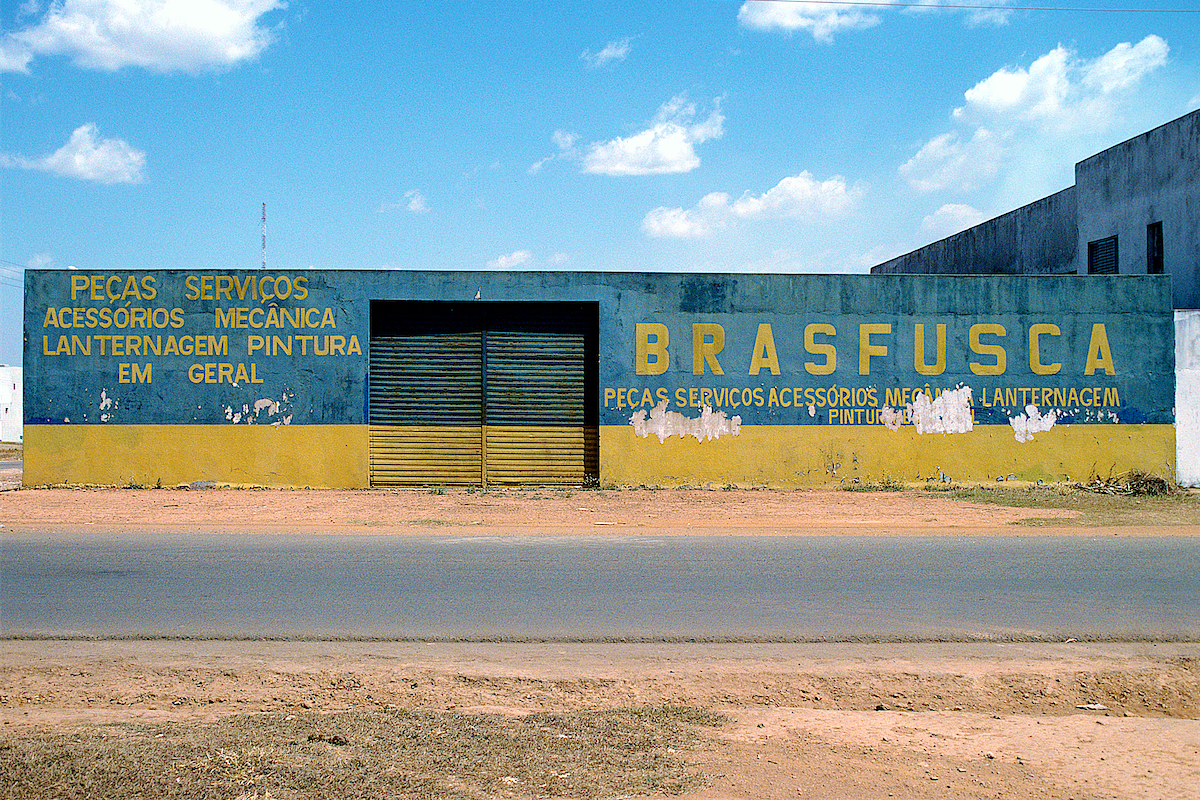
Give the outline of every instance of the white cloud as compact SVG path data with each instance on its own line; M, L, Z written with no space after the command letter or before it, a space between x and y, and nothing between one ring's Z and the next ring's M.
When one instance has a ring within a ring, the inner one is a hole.
M743 26L762 31L778 30L787 32L808 31L816 41L831 42L834 33L845 30L864 30L880 24L881 18L878 14L856 7L800 2L744 2L738 13L738 20Z
M107 184L126 183L133 184L142 182L145 162L145 153L135 149L121 139L97 139L98 127L93 123L88 123L76 129L66 144L52 154L36 159L6 154L0 155L0 166L46 171L56 175Z
M1166 63L1169 48L1165 40L1151 34L1136 45L1131 45L1127 42L1119 44L1102 57L1084 66L1084 84L1093 87L1106 94L1129 86L1138 82L1146 75Z
M1082 134L1099 132L1120 121L1122 104L1130 100L1129 90L1166 62L1168 45L1161 37L1150 35L1135 45L1122 42L1097 59L1081 59L1072 51L1061 45L1034 60L1028 67L1004 67L964 92L965 105L955 109L952 116L969 130L940 134L929 141L898 170L919 193L946 190L969 192L988 184L1000 173L1007 157L1013 150L1046 152L1067 146Z
M965 21L966 26L970 28L999 27L1007 25L1012 14L1012 10L995 7L979 8L970 10ZM997 0L997 4L1004 4L1008 0Z
M986 220L988 216L969 205L957 204L945 204L932 214L925 217L922 222L922 228L926 231L943 238L970 228Z
M733 204L732 210L735 215L742 218L768 217L772 218L787 217L809 222L843 215L855 206L864 192L860 187L848 188L843 177L836 176L824 181L816 181L809 172L805 171L796 176L786 177L764 194L755 196L746 193Z
M11 35L5 35L0 41L0 72L27 72L29 63L32 59L32 54L28 48L12 40Z
M1161 37L1150 35L1136 45L1120 43L1107 53L1093 60L1083 60L1061 45L1035 60L1027 70L1019 67L1000 69L965 93L966 104L954 111L954 118L969 121L982 119L1003 118L1066 129L1091 122L1081 111L1097 108L1097 101L1133 86L1148 74L1166 63L1168 45Z
M1071 60L1069 51L1061 45L1034 61L1028 70L1020 68L1001 69L965 92L966 105L955 110L954 117L969 119L983 116L1014 115L1024 119L1050 118L1062 113L1072 89L1070 76Z
M259 55L272 41L272 33L258 24L262 14L286 6L282 0L60 0L51 4L43 17L34 24L5 34L0 44L0 70L25 72L34 56L66 55L81 67L111 72L131 65L161 72L223 69Z
M429 208L423 195L418 190L412 190L403 195L408 202L406 206L407 210L414 213L424 213L428 212Z
M527 250L519 250L507 255L502 255L494 259L487 262L487 267L491 269L507 270L528 263L532 260L532 253Z
M386 213L397 210L404 209L410 212L419 214L428 212L429 208L427 202L424 197L419 191L414 189L405 193L401 201L391 202L383 202L377 210L378 213Z
M731 215L728 195L724 193L712 193L702 198L695 209L691 209L658 207L647 213L642 222L641 229L646 235L656 238L699 238L707 236L716 228L723 227L727 224Z
M984 128L978 128L970 140L961 141L955 131L940 135L927 142L917 154L899 168L899 173L920 193L948 190L966 193L986 184L997 174L1004 150L1001 139Z
M584 51L580 56L593 70L622 61L628 56L632 37L627 37L620 40L610 42L597 53L593 54L589 51Z
M680 94L664 104L659 110L650 128L629 137L619 137L606 142L590 144L584 157L583 172L610 175L637 175L683 173L696 168L700 162L695 150L695 145L723 136L724 117L718 105L704 120L696 121L696 106Z
M817 42L832 43L834 34L845 31L864 30L880 25L884 14L893 10L889 7L900 1L881 0L875 4L864 3L857 7L852 3L836 4L813 2L757 2L748 0L739 8L738 21L745 27L762 31L809 32ZM1004 26L1008 23L1012 11L1002 7L968 9L963 23L968 27ZM919 0L902 4L905 13L928 13L942 8L941 0ZM951 5L949 13L960 13L959 7ZM1008 0L996 0L993 5L1002 5Z
M740 219L769 219L788 218L810 223L841 217L856 207L865 191L861 186L848 187L843 177L837 176L818 182L808 171L786 178L764 194L754 195L747 192L731 203L728 193L716 192L705 195L693 209L659 207L648 212L640 227L646 235L657 238L701 238Z
M554 153L534 163L528 170L529 174L536 174L547 162L562 158L573 158L577 156L575 144L579 137L577 134L560 130L556 130L552 136L553 141L559 149L559 153Z

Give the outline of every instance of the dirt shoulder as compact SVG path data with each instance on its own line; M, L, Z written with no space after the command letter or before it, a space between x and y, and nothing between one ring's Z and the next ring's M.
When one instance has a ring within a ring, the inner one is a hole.
M125 763L129 781L137 765L156 764L146 781L179 778L180 797L205 796L217 784L244 798L318 797L302 788L356 780L337 771L347 763L422 763L423 793L399 791L378 796L632 797L681 790L697 800L724 798L898 798L1194 797L1200 759L1200 644L1069 644L730 645L454 644L287 642L8 642L0 643L0 765L32 772ZM682 732L670 721L700 719L677 709L703 709L721 716ZM575 743L549 758L532 754L564 739ZM637 739L633 752L613 751Z
M54 488L0 492L0 521L6 533L51 529L63 532L211 530L258 532L446 533L459 531L473 535L897 535L1200 535L1200 497L1185 494L1172 499L1093 497L1080 493L1073 495L1039 489L1004 493L975 489L958 496L948 492L883 492L678 489L581 490L577 489L460 489L286 490L219 488L199 490L170 489Z
M236 798L240 800L346 797L644 797L680 793L695 800L749 798L1132 798L1196 797L1200 770L1200 643L924 644L501 644L177 641L0 641L0 773L14 796ZM40 535L152 535L158 531L510 535L1200 535L1195 495L1167 499L1077 496L1040 488L1015 493L665 490L439 490L293 491L216 488L203 490L53 489L0 492L0 538Z

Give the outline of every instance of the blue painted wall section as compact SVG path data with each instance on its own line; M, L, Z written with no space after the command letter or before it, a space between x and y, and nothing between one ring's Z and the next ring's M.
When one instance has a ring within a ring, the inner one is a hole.
M903 409L921 394L932 400L948 390L970 386L975 425L1006 425L1029 406L1055 411L1060 425L1173 425L1174 391L1173 317L1169 276L694 275L645 273L322 271L169 271L108 273L32 270L26 271L24 412L26 426L366 426L371 300L589 301L599 305L598 425L629 429L631 416L659 406L695 419L706 406L750 426L882 427L886 409Z

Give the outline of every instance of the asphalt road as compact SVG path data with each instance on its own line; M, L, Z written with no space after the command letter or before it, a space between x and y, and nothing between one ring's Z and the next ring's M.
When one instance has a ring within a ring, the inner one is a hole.
M142 534L112 539L60 535L47 531L0 538L0 631L6 636L468 638L800 640L1185 639L1200 638L1200 539L1123 537L842 537L500 538L324 535Z

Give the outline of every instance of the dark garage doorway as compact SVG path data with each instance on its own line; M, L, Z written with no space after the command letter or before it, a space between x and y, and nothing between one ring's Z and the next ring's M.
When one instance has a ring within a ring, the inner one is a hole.
M596 481L599 471L598 422L599 305L595 302L375 301L371 303L370 369L368 379L370 485L583 485Z

